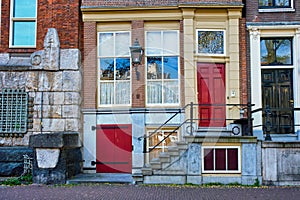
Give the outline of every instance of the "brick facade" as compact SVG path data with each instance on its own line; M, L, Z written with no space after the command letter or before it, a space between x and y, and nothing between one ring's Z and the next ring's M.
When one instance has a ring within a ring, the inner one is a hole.
M80 4L81 0L71 0L57 1L39 0L37 10L37 35L36 48L9 48L9 37L10 15L10 0L2 0L1 13L1 37L0 52L15 53L31 53L37 50L43 49L44 38L47 32L48 28L55 28L59 35L61 48L80 48L81 26Z
M300 12L296 12L300 10L300 4L299 2L295 0L290 0L293 1L294 1L294 6L295 12L259 12L258 3L258 1L247 1L246 8L246 16L247 22L273 22L284 21L286 22L299 21L300 17Z

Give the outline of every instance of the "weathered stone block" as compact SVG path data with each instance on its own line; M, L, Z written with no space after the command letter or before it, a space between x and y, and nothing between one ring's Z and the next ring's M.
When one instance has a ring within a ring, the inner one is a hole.
M65 123L65 119L59 119L53 118L51 119L43 119L43 131L48 132L57 132L64 131Z
M67 105L80 105L81 103L81 97L79 92L65 92L64 95L64 104Z
M29 146L33 148L62 148L79 147L79 137L78 133L74 132L55 132L57 133L42 134L38 134L30 136Z
M63 116L65 118L78 118L76 119L80 118L80 109L79 105L65 105L62 107L63 113L62 117Z
M23 155L28 155L28 156L33 158L33 150L32 148L24 147L0 147L0 176L20 176L23 172L24 159Z
M61 57L60 62L60 69L63 70L79 70L80 64L80 51L77 49L62 49L60 53L61 53L60 56Z
M66 125L65 130L68 131L79 131L81 128L81 124L79 119L66 119L65 124Z
M81 88L82 81L82 76L80 71L64 71L62 76L63 84L63 91L80 92Z

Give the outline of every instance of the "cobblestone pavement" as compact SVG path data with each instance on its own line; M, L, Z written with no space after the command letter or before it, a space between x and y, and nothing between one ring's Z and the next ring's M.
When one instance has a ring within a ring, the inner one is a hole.
M157 186L145 185L119 185L115 184L111 185L107 184L95 184L93 185L72 185L54 186L40 185L18 186L0 186L0 199L3 200L64 200L114 200L174 200L178 199L183 200L197 199L204 200L228 200L226 199L235 200L251 200L253 199L258 200L262 199L267 200L295 200L300 198L300 187L260 187L256 188L248 187L208 187L186 186L167 186L161 185Z

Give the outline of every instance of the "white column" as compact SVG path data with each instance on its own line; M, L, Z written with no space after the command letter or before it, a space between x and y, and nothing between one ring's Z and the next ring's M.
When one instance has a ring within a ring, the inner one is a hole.
M262 101L261 80L261 76L260 55L260 31L256 28L251 27L249 28L250 38L250 58L251 78L251 98L252 104L256 104L255 105L252 109L262 108ZM262 125L262 112L258 112L253 114L254 122L253 120L253 125ZM261 127L257 128L261 130Z

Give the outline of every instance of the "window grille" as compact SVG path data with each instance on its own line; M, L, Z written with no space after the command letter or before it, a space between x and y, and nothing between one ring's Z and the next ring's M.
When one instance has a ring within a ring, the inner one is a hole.
M16 137L23 137L23 135L27 132L28 114L28 93L26 93L24 89L2 89L1 93L0 94L0 136L3 137L13 136Z

